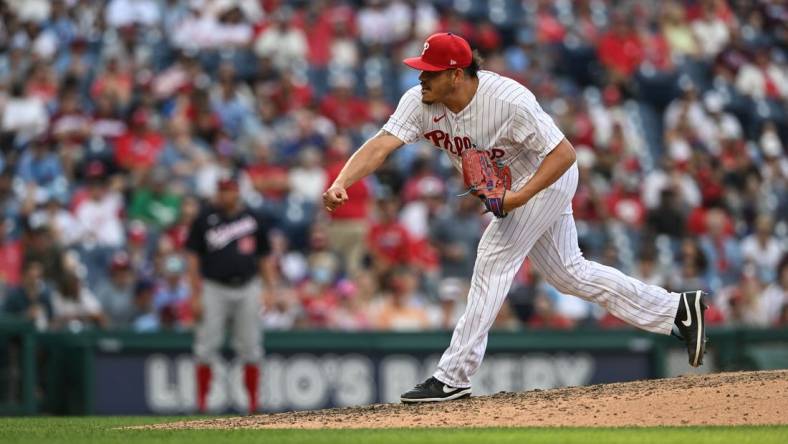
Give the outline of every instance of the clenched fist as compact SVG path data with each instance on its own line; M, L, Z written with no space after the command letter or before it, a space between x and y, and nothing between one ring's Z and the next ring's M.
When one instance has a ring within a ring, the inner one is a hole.
M323 197L323 201L325 208L329 211L333 211L337 208L344 204L348 199L348 197L346 189L334 183L329 189L324 192Z

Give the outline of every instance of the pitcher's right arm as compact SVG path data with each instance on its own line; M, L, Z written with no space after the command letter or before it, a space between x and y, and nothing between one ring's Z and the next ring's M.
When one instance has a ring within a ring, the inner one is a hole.
M403 141L385 130L381 130L374 136L368 140L350 157L333 183L323 195L324 206L328 211L332 211L346 202L348 198L346 189L359 180L371 174L379 168L391 152L403 145Z

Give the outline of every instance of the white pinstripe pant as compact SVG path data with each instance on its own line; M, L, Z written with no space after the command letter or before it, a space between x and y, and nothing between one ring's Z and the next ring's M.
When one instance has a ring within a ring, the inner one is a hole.
M511 212L507 218L494 220L485 231L480 241L465 313L460 319L455 329L448 349L444 352L434 376L442 382L454 387L470 387L470 379L478 370L486 349L488 333L507 295L514 277L527 255L542 277L562 293L574 295L598 304L617 317L637 327L655 333L670 334L679 303L679 295L629 277L617 270L585 259L578 246L576 227L572 216L571 201L577 186L578 172L575 164L553 184L538 194L524 206Z

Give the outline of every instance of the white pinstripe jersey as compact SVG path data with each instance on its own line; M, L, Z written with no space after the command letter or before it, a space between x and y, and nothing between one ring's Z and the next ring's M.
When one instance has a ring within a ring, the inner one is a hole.
M397 108L382 128L406 143L412 143L423 137L438 148L446 151L454 166L461 172L461 154L463 150L471 148L486 150L493 160L502 162L511 169L513 188L517 188L533 175L544 157L563 139L564 135L538 103L531 91L516 81L489 71L478 71L479 84L476 92L470 103L458 113L454 113L441 103L425 104L421 101L421 86L417 85L407 91L401 98Z

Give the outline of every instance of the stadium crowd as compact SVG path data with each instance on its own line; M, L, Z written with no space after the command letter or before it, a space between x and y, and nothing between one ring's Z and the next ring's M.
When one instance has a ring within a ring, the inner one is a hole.
M245 203L277 220L270 241L279 266L279 283L265 292L261 325L269 329L414 330L451 328L461 314L479 239L488 220L474 198L459 198L461 179L441 152L426 142L402 147L375 176L350 187L351 202L330 215L320 207L321 194L356 147L382 127L402 93L418 80L399 60L418 53L427 34L449 30L467 37L486 59L485 67L528 85L576 148L582 178L573 203L583 254L652 283L676 290L703 288L713 294L708 323L762 327L788 325L788 67L788 6L780 0L621 0L290 1L258 0L5 0L0 5L0 305L5 314L31 320L40 329L116 328L143 331L190 328L193 321L182 246L190 223L215 192L217 179L228 172L238 175ZM495 328L623 327L623 323L588 303L560 293L540 280L525 262Z

